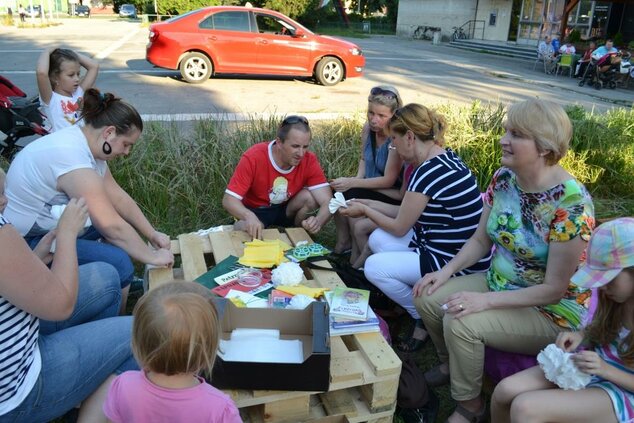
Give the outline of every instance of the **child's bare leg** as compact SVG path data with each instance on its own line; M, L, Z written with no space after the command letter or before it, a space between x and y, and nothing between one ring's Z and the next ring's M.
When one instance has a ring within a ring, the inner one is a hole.
M510 422L510 414L511 404L516 397L521 394L532 391L556 388L554 384L545 379L543 372L539 366L535 366L515 374L504 379L496 386L491 399L491 421L498 423L505 423Z
M526 392L516 397L511 404L511 422L518 423L557 422L562 423L614 423L618 422L611 399L605 390L598 388L588 388L576 391L559 389L550 389Z

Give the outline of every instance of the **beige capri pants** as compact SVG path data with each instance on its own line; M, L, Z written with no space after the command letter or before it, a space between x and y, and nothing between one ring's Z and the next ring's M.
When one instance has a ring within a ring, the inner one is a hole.
M480 395L482 384L485 346L509 352L528 354L536 354L547 345L555 341L558 333L566 329L557 325L534 307L513 308L488 310L468 315L460 319L455 319L451 314L447 314L440 308L448 296L459 291L482 292L489 292L485 272L450 279L430 296L424 295L413 300L436 348L440 360L444 363L449 363L451 387L451 394L454 400L463 401L474 399Z

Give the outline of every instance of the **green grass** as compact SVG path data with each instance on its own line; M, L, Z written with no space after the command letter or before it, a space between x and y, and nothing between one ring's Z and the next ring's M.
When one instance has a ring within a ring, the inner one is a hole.
M279 120L275 118L264 120L255 118L241 123L223 121L201 120L186 127L179 123L150 123L129 157L111 163L111 170L121 185L139 204L148 217L158 228L172 235L231 222L231 218L222 209L221 200L225 187L242 152L256 142L273 139ZM634 136L634 110L616 109L603 114L588 112L574 105L567 110L574 124L574 135L568 155L562 161L562 165L588 187L595 200L597 217L602 218L634 214ZM485 189L500 162L499 140L503 132L504 108L497 104L487 105L476 102L469 106L444 105L439 108L448 120L447 144L463 158L475 174L481 189ZM334 121L314 122L311 148L318 156L328 178L355 174L359 155L359 134L363 122L359 119L340 118Z

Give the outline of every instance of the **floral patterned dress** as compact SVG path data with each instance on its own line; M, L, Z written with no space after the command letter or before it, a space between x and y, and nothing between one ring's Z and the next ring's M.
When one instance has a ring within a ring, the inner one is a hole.
M594 210L592 200L584 186L574 179L570 179L543 192L537 193L524 192L517 183L515 174L509 168L499 168L485 194L485 202L492 208L487 224L487 232L495 246L493 257L487 276L488 287L492 291L515 290L540 284L544 281L550 242L565 242L579 235L587 242L594 226ZM563 328L576 329L582 321L588 308L590 297L590 290L570 284L562 300L558 304L535 307L542 313Z

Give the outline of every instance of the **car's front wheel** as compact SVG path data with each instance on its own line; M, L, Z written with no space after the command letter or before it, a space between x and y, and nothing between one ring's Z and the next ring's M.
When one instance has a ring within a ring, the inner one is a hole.
M332 86L342 81L344 74L344 69L340 60L334 57L323 57L318 63L316 67L316 78L319 83L325 86Z
M204 54L196 52L191 52L184 56L180 63L180 72L183 79L188 82L196 84L204 82L210 78L213 70L213 66L209 58Z

